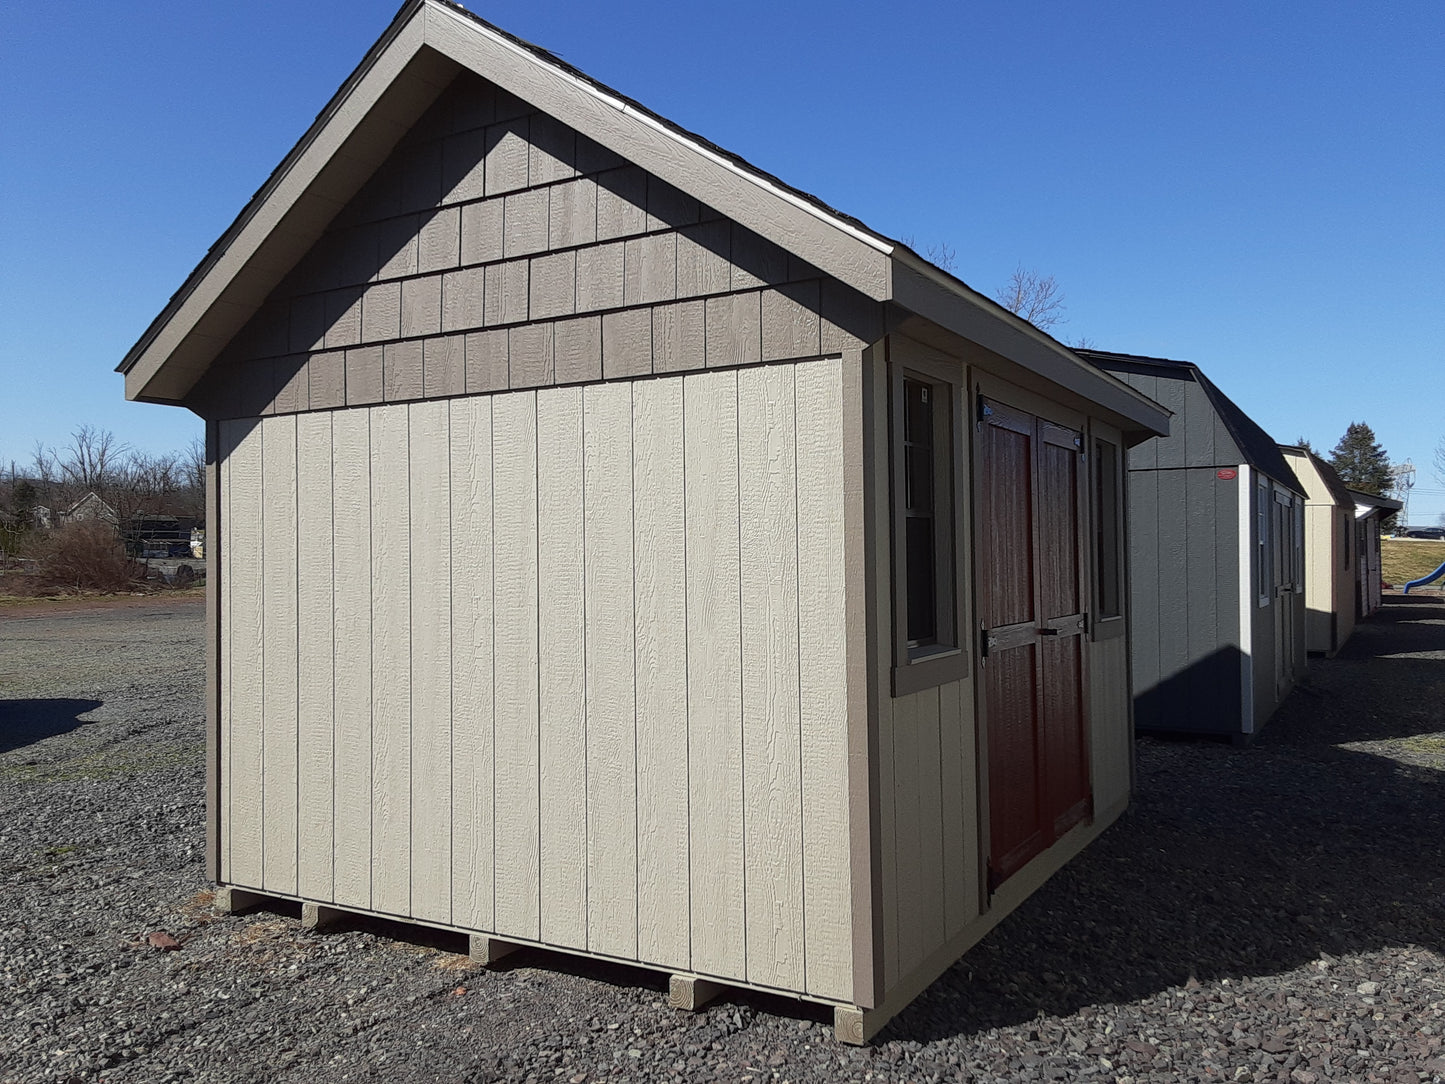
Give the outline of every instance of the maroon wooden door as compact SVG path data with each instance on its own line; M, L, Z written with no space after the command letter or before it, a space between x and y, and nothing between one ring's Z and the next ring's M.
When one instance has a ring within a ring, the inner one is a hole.
M1083 633L1086 628L1081 492L1081 434L996 401L981 399L978 459L979 608L985 660L982 675L989 828L988 884L994 888L1091 812L1088 754Z

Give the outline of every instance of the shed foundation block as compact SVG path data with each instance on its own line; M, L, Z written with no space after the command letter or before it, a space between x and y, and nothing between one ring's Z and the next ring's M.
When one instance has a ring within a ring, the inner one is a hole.
M480 934L470 934L469 939L469 955L471 960L485 967L494 966L502 959L516 951L521 946Z
M717 997L723 989L722 984L688 975L672 974L669 983L669 1005L674 1008L690 1011L699 1009Z
M260 905L269 901L271 897L262 894L228 886L220 886L214 894L214 906L221 913L232 914Z
M834 1028L836 1041L852 1045L863 1045L881 1030L893 1014L880 1010L868 1010L853 1006L836 1006L834 1010Z
M313 903L302 903L301 927L320 931L324 931L340 924L345 916L345 912L331 907Z

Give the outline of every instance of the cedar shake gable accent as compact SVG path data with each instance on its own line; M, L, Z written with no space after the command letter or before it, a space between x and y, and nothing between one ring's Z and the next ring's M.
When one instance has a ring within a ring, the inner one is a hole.
M206 414L203 377L264 309L397 149L414 144L428 112L462 72L480 76L534 119L525 169L546 168L546 139L566 132L662 186L783 254L784 273L772 275L776 294L759 296L760 350L738 342L734 364L764 360L771 312L776 356L810 356L830 348L797 331L792 313L809 305L825 320L840 293L856 340L876 341L883 326L915 315L1013 360L1068 391L1103 404L1136 439L1168 430L1167 411L1084 362L1069 349L909 250L582 74L562 61L443 0L411 0L118 367L130 399L183 404ZM498 389L501 384L497 328L548 319L545 331L517 331L527 347L551 352L523 382L533 384L637 375L642 328L634 305L668 301L666 284L644 277L611 306L594 298L595 317L569 326L566 298L545 286L582 272L564 256L528 264L529 284L506 262L477 267L495 254L469 247L468 225L400 218L385 270L400 278L357 310L355 293L309 297L287 315L285 352L268 352L269 375L245 382L260 413ZM694 367L676 345L715 324L733 333L749 319L730 299L650 315L650 372ZM508 230L501 261L548 256L571 239L542 237L537 184L563 186L566 166L563 172L507 179L505 166L474 195L488 201L516 190L516 220L530 223L534 232ZM495 276L499 308L479 323L453 324L456 299L475 289L490 294ZM661 241L638 234L629 267L669 258ZM467 336L464 343L410 348L401 341L451 331ZM376 346L348 345L315 363L331 337L350 338L357 326ZM457 362L475 335L478 354L492 359L474 387L471 364ZM454 245L459 259L455 281L405 278L450 265ZM543 276L540 311L532 314L531 274ZM608 332L630 348L608 366ZM861 301L887 306L860 322ZM575 256L606 260L614 254L580 248ZM486 223L473 223L479 231L470 244L485 245ZM589 288L609 282L605 274L587 276Z

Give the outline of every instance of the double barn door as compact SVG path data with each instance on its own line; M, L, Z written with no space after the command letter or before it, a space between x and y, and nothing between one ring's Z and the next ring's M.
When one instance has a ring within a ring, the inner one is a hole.
M995 400L980 399L978 435L978 600L984 661L980 694L985 720L990 892L1092 811L1086 707L1085 637L1087 633L1083 434Z

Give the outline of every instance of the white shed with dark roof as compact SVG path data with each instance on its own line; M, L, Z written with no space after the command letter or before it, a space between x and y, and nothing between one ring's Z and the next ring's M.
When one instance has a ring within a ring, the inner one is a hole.
M1249 743L1278 708L1306 668L1305 492L1277 443L1192 362L1083 349L1080 354L1172 411L1171 433L1142 443L1128 453L1128 483L1131 526L1129 583L1134 624L1132 672L1137 728L1148 731L1211 734Z
M841 1036L862 1042L1117 816L1128 802L1131 740L1122 479L1124 449L1168 428L1163 408L907 250L454 6L412 0L123 362L129 397L189 407L207 420L208 463L210 872L235 902L265 896L301 901L310 919L370 913L469 933L483 960L522 944L625 961L671 972L681 1005L728 985L782 992L834 1006Z

